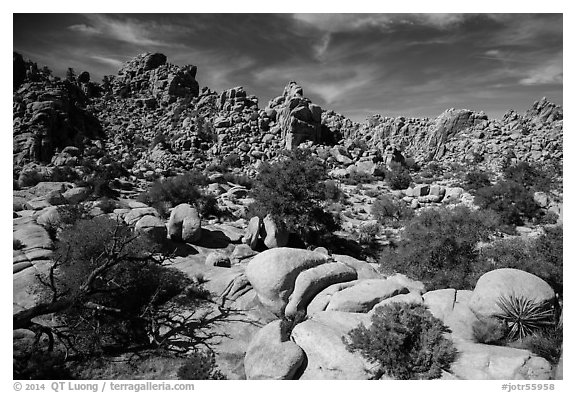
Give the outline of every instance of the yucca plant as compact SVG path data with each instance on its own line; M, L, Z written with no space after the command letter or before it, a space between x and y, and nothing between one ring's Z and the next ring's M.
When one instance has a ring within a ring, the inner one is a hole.
M524 296L517 296L512 294L507 297L501 296L497 299L497 304L500 308L503 311L495 316L506 322L509 329L508 336L508 340L522 340L526 337L554 325L553 319L554 317L554 311L547 302L538 303Z

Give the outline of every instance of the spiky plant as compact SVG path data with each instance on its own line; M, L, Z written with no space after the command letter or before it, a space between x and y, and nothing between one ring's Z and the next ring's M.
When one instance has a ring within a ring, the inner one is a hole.
M528 336L554 325L553 319L554 315L554 311L547 302L538 303L524 296L517 296L513 294L506 296L500 296L497 301L497 305L503 311L495 316L506 322L509 329L508 336L509 340L523 339Z

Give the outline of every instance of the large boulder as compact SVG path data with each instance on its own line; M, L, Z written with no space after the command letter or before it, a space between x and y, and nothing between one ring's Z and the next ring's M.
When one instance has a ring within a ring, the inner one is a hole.
M472 295L469 305L473 312L479 317L489 317L501 313L502 311L498 304L499 298L524 297L537 303L548 302L551 304L555 301L555 292L544 280L530 273L516 269L505 268L490 271L481 276L477 283Z
M182 225L182 241L189 243L193 243L199 240L202 234L201 220L199 215L196 210L196 214L192 214L184 218Z
M370 311L375 305L383 300L390 298L397 295L410 293L409 289L395 281L383 279L370 279L359 281L356 285L342 290L334 294L331 298L326 310L329 311L340 311L364 313Z
M255 216L250 219L243 239L243 243L249 245L252 250L254 250L257 248L259 237L261 230L262 222L261 217Z
M292 293L294 289L295 282L298 275L305 270L325 263L329 260L327 255L306 250L287 248L274 248L263 252L254 257L248 264L246 268L246 275L257 293L261 303L276 315L282 315Z
M66 199L68 203L73 204L77 204L87 199L91 195L91 191L89 187L75 187L68 190L61 195Z
M165 224L162 219L156 216L152 215L144 215L136 222L135 227L135 231L146 236L153 241L157 243L161 243L166 240L167 236L167 229Z
M363 261L357 259L347 255L332 254L335 261L340 262L349 266L354 269L357 273L359 279L375 279L382 278L382 276L370 263Z
M126 224L131 225L135 224L143 217L149 215L159 217L159 215L155 208L151 207L143 207L139 208L135 208L131 210L124 216L124 220Z
M174 208L171 212L167 228L169 237L173 240L177 241L192 242L198 240L201 235L201 220L197 209L188 204L180 204Z
M343 282L337 283L330 286L319 292L312 300L309 304L307 308L307 315L313 315L320 312L325 311L333 295L346 288L352 287L354 285L358 283L358 280L352 280L354 281Z
M370 370L375 366L359 354L348 351L343 339L353 328L361 324L369 325L369 318L364 314L337 312L321 312L312 318L297 325L292 332L292 340L305 351L307 362L300 379L307 380L366 380L371 378Z
M337 262L327 263L306 270L299 274L295 281L294 290L290 296L289 301L285 309L285 317L294 317L300 311L305 311L309 303L320 291L329 286L336 283L357 280L357 274L355 270L345 264Z
M247 350L244 360L244 366L247 380L284 380L293 379L296 373L303 363L306 357L303 350L296 344L288 339L283 328L281 320L276 320L263 327L253 338Z
M263 220L263 224L261 228L260 236L264 239L264 243L267 248L271 248L284 247L288 244L289 233L285 225L282 221L278 219L274 219L269 213Z

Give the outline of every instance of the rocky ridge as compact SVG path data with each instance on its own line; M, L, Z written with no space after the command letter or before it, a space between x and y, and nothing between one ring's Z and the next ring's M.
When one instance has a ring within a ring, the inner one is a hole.
M253 174L260 162L274 159L280 150L306 145L329 164L333 178L350 176L356 173L380 174L394 162L403 163L408 156L420 161L466 162L479 161L494 166L504 154L511 151L515 158L535 162L562 160L562 109L542 98L524 116L511 111L501 120L490 120L482 113L463 109L446 111L435 120L373 117L367 124L358 124L332 111L325 111L304 97L302 88L291 81L280 95L260 110L258 99L239 86L218 93L206 88L199 89L194 66L179 67L168 63L162 54L143 54L126 63L107 88L95 95L85 82L63 82L42 76L30 64L23 78L15 71L14 170L22 189L14 192L14 237L22 244L13 254L15 312L30 307L43 293L35 275L46 271L54 245L47 230L59 219L57 207L70 203L84 203L93 217L106 214L135 227L137 231L149 237L182 243L194 250L189 256L173 258L172 266L192 277L202 276L218 304L240 311L240 318L214 328L229 335L218 347L217 361L229 378L268 379L369 379L371 366L363 358L346 350L341 339L355 326L368 323L376 308L391 302L419 302L427 305L435 316L449 326L461 356L450 372L445 370L444 379L550 379L554 373L549 362L527 351L473 343L470 332L475 312L491 307L480 293L488 291L493 296L511 290L524 290L523 281L540 279L517 272L495 271L490 279L483 277L473 292L450 288L427 292L421 283L400 275L386 276L377 271L374 264L324 249L304 250L285 247L284 233L268 216L262 222L201 220L195 208L184 204L175 207L167 221L155 209L130 198L134 193L124 193L111 213L105 213L100 202L88 201L90 190L70 182L39 181L54 180L55 168L69 168L83 175L86 158L103 167L120 162L129 172L122 178L130 187L194 168L206 169L210 164L233 158L244 173ZM351 192L351 216L344 220L344 230L355 232L370 219L369 207L377 194L387 192L414 207L456 203L471 204L472 196L460 188L445 184L417 184L408 189L391 192L379 182L362 192ZM246 189L238 185L218 182L216 173L207 188L217 196L219 204L237 212L249 203ZM287 334L278 318L293 318L301 313L309 317ZM527 295L550 299L550 287L539 282L538 290ZM257 247L259 239L270 249L263 251ZM271 362L258 360L264 352ZM503 280L511 285L495 285Z

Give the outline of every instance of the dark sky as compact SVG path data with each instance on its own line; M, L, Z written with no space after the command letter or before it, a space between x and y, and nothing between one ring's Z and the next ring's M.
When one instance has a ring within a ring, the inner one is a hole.
M152 14L14 14L14 50L41 65L48 65L59 76L69 66L79 72L88 70L96 81L106 74L115 74L124 61L142 52L161 52L168 56L168 61L179 65L196 64L199 84L217 91L239 85L260 98L261 108L272 98L279 95L288 81L295 80L303 87L305 95L324 108L333 109L355 120L362 121L371 114L435 117L448 107L485 110L490 117L498 118L510 108L523 112L536 100L544 96L562 105L563 66L563 19L561 14Z

